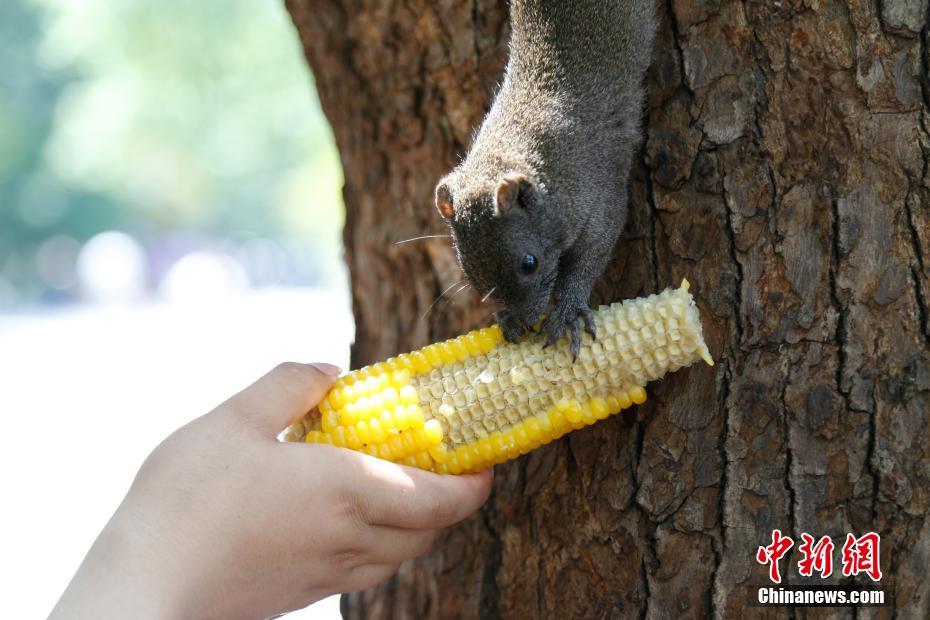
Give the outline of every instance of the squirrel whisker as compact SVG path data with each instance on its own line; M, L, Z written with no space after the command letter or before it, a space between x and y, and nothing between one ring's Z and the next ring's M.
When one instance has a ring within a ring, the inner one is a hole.
M440 300L454 287L464 282L464 285L457 290L449 299L450 300L456 295L470 285L465 281L465 277L451 284L436 297L424 313L420 318L420 322L425 319Z
M452 300L463 291L467 289L472 287L471 283L467 281L451 295L445 300L445 304L447 305L451 304Z
M486 294L482 297L481 302L482 304L486 302L487 300L492 294L496 289L497 287L495 286L490 289L487 294Z
M407 243L413 241L434 238L449 238L452 236L449 234L438 234L434 235L426 235L398 241L394 242L393 245L397 245Z

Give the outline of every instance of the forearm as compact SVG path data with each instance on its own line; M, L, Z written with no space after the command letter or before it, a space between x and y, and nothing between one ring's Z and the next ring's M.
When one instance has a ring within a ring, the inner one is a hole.
M100 533L75 575L50 615L50 620L65 619L73 620L107 618L167 619L184 617L181 608L183 588L179 567L171 568L165 558L160 558L154 551L151 539L142 528L131 528L124 524L121 515L117 514Z

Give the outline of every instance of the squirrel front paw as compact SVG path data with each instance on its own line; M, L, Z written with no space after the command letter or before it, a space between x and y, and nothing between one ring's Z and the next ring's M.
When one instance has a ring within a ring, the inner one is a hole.
M516 319L509 311L504 311L499 314L498 318L500 327L503 335L508 342L515 343L526 333L526 329L521 322Z
M586 330L592 337L596 337L596 328L593 314L586 302L571 298L556 299L554 307L545 320L540 331L547 335L545 347L552 345L564 335L567 329L570 333L570 348L574 362L580 352L581 340L581 322Z

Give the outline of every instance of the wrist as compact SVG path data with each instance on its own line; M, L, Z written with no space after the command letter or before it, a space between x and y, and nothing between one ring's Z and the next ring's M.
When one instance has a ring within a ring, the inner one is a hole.
M144 525L117 512L98 537L53 612L51 618L77 618L126 617L163 620L183 617L185 585L182 570L165 553L165 547L159 544Z

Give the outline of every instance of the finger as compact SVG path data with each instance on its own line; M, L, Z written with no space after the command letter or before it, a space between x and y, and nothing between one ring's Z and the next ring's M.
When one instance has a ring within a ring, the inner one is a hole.
M365 521L372 524L414 529L437 529L447 527L469 516L484 503L490 492L492 480L491 470L472 475L441 475L410 467L403 466L363 455L358 456L368 457L360 462L364 465L356 482L358 491L359 511Z
M292 362L287 362L279 365L251 385L228 400L222 407L228 408L240 415L262 431L275 435L317 405L333 384L339 371L337 367L327 364L303 364Z
M427 552L432 546L437 534L437 530L427 529L412 529L376 525L367 527L361 544L364 545L364 557L375 563L381 564L396 563L415 558Z
M355 592L372 587L393 576L399 570L399 563L391 563L387 564L365 564L352 569L346 582L340 585L339 591L343 593Z

